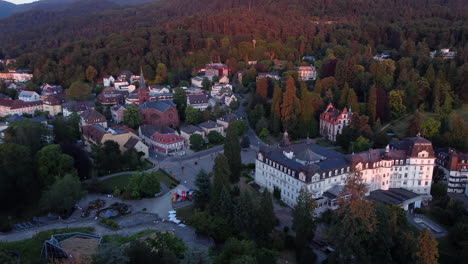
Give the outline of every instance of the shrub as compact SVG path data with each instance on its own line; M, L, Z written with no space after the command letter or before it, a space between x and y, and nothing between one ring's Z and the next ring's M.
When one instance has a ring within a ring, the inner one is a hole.
M111 219L101 218L99 219L100 223L108 227L113 230L115 230L119 229L119 224L115 221Z
M275 186L274 188L273 195L275 199L280 200L281 200L281 190L277 187Z

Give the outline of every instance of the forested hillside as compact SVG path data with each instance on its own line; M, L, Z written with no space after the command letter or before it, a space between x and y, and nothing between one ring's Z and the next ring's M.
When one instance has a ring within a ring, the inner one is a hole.
M352 105L355 112L369 118L360 122L372 125L397 119L418 109L438 114L440 134L454 135L457 119L451 114L453 109L460 108L468 99L468 8L465 1L418 0L412 1L396 0L392 1L380 0L358 1L339 0L275 1L216 1L162 0L146 4L70 16L62 16L56 12L57 20L47 12L26 13L0 22L0 30L3 34L0 43L4 57L19 57L15 67L28 68L34 71L37 83L46 82L68 85L77 80L85 80L85 70L89 66L96 68L99 75L116 74L124 68L137 72L141 64L146 76L156 76L157 64L164 64L169 70L165 83L175 86L191 77L191 68L200 67L209 62L222 62L228 64L233 75L238 71L244 71L243 86L255 91L255 73L275 70L287 77L305 54L315 56L314 66L318 69L320 79L306 87L313 93L307 98L300 95L306 92L296 80L296 95L303 100L314 100L314 107L311 111L316 116L329 101L341 107ZM255 125L264 117L261 123L274 124L275 110L274 84L270 82L266 99L255 97L249 105L251 120ZM457 52L454 59L431 58L428 52L448 48ZM313 135L318 130L295 124L303 130L294 129L299 137ZM466 141L445 138L439 140L450 145L466 146ZM389 60L376 61L373 56L384 51L390 55ZM15 27L21 21L28 21L22 31ZM252 68L245 62L254 60L260 62ZM271 132L278 133L282 126L269 127ZM283 119L278 111L275 118ZM367 136L375 142L380 139ZM279 61L284 67L276 68ZM284 82L281 89L288 90ZM369 126L357 129L370 130ZM462 124L462 136L465 131ZM350 139L355 140L355 133ZM411 131L410 135L419 131Z

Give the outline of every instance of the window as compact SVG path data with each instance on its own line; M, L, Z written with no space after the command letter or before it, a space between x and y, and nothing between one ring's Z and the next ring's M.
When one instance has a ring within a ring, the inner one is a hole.
M407 183L407 181L404 181L403 184L406 185Z
M419 180L418 183L418 185L421 185L421 180Z
M429 185L428 184L428 181L425 181L425 186Z
M408 174L407 172L406 174L405 172L404 177L407 178Z

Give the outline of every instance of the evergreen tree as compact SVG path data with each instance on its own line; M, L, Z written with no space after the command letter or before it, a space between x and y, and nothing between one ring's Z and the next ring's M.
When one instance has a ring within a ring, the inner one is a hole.
M194 194L194 203L195 207L204 210L207 204L209 203L210 199L211 191L212 191L210 178L208 174L202 169L201 169L197 175L194 183L197 188L197 189Z
M440 80L436 80L434 86L432 93L432 110L434 113L438 113L440 112L441 100L441 82Z
M435 264L439 263L438 260L439 256L438 243L429 230L426 227L420 234L418 238L418 250L416 253L416 255L419 261L419 263L424 264Z
M322 83L320 78L318 78L315 83L314 89L314 93L315 92L321 96L323 95L323 88Z
M360 110L360 108L357 96L354 90L355 89L350 88L347 96L346 105L353 113L358 114L359 114Z
M434 64L430 64L426 71L425 76L424 76L429 83L433 86L435 82L436 78L435 77L435 71L433 65Z
M339 108L349 107L349 105L347 105L347 100L350 88L349 87L348 83L345 83L342 89L341 90L340 97L338 105ZM355 110L353 109L352 109L353 111Z
M263 98L267 98L268 96L268 79L266 78L260 78L257 82L256 93Z
M272 199L271 194L266 188L261 196L258 208L256 211L257 213L257 223L256 221L257 226L255 230L256 231L256 235L258 239L262 239L264 240L268 238L268 236L273 230L276 225L276 217L274 211Z
M167 80L168 74L166 65L162 63L158 63L156 71L156 75L155 80L156 84L166 84L167 82Z
M337 211L338 221L333 227L331 235L337 250L337 257L341 263L365 263L369 262L370 253L370 249L365 246L365 242L369 240L371 233L375 230L376 222L375 212L372 204L365 196L367 189L366 185L357 172L352 174L346 179L346 184L338 199L339 203L339 207Z
M230 124L227 129L225 141L224 146L224 154L228 160L229 166L231 172L230 179L231 183L235 183L239 181L242 164L241 157L241 149L238 136L238 131L234 125Z
M187 99L185 90L180 87L177 88L176 87L174 91L173 102L176 104L179 115L179 117L184 118L185 118L185 110L187 106Z
M215 158L213 170L213 183L210 200L210 212L215 215L218 209L218 204L221 198L221 194L224 188L225 189L229 190L230 186L229 180L231 176L231 174L228 161L225 155L221 154L217 154L219 155Z
M368 103L368 112L369 118L371 123L375 122L377 115L377 89L375 85L373 85L370 89Z
M296 128L298 117L301 112L301 106L299 98L297 98L296 93L296 87L294 83L294 79L292 77L288 77L286 85L286 90L283 95L283 101L281 105L281 120L283 124L284 129L292 132Z
M281 127L281 114L282 94L282 90L281 88L277 83L274 88L272 105L271 106L271 114L272 118L271 125L271 129L273 133L277 133L280 131Z
M301 249L306 248L314 236L316 225L314 217L314 211L316 207L316 204L310 193L304 188L302 188L299 193L297 199L296 204L292 212L293 220L293 224L292 228L296 233L296 237L295 241L297 249Z
M410 122L408 127L406 131L406 136L409 137L413 137L417 135L417 134L421 132L422 120L421 114L420 114L419 110L416 110L414 114L413 118Z
M253 203L253 199L248 191L243 191L240 196L239 200L239 204L238 208L239 208L237 217L241 220L236 228L239 232L244 234L248 239L255 235L257 223L258 219L256 217L256 209Z

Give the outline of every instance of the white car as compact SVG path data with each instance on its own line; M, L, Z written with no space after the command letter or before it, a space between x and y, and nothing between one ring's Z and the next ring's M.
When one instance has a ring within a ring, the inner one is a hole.
M419 218L414 218L414 222L419 224L423 223L423 220Z

